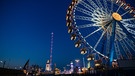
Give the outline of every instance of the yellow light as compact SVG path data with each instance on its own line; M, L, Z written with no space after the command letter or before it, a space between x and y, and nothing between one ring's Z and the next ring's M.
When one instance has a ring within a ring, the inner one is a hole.
M92 59L91 58L87 58L88 61Z
M112 14L112 16L113 18L118 21L121 21L122 19L121 15L115 12Z
M26 74L28 72L25 70L22 71Z
M96 67L101 65L98 63L95 64Z

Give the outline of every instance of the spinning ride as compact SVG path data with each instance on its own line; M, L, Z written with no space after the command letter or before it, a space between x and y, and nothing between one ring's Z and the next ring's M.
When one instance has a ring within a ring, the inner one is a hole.
M86 54L86 53L90 54L94 54L96 53L100 59L102 58L109 59L110 63L111 62L115 59L132 59L135 55L135 11L133 7L132 7L123 0L72 0L72 1L67 11L66 19L67 23L66 24L68 28L68 32L71 36L71 40L74 40L75 44L75 48L76 47L80 48L81 54Z

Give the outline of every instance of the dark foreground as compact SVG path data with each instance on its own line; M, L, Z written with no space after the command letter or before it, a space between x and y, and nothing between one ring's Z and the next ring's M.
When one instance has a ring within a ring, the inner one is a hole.
M135 76L135 68L130 69L126 68L127 69L116 69L102 70L98 70L94 73L86 72L88 73L82 74L74 74L76 73L72 74L67 74L53 75L54 74L46 75L48 74L42 75L38 75L41 76ZM26 76L23 72L22 70L7 69L0 68L0 76ZM34 75L30 75L28 76L32 76Z
M27 76L22 72L24 71L20 70L10 69L0 68L0 76Z

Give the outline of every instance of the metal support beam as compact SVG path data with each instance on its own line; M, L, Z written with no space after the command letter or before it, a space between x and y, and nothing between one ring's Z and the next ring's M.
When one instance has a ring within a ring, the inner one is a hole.
M110 50L110 61L109 65L111 66L112 64L114 53L115 49L114 45L115 35L116 24L116 20L113 20L112 25L112 31L111 35L111 39L110 42L111 40L110 44L111 43L110 47L111 45Z

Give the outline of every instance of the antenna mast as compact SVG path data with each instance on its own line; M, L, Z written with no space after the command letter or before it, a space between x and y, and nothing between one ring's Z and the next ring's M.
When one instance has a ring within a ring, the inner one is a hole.
M51 34L51 43L50 56L50 67L52 71L52 55L53 43L53 31Z

